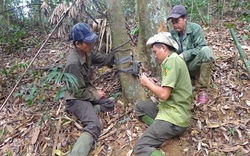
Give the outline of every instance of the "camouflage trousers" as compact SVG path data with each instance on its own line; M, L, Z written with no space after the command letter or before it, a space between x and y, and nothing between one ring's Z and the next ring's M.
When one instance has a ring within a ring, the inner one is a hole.
M208 88L209 82L211 76L213 65L213 64L215 60L213 52L211 48L207 46L204 46L200 51L195 57L195 58L191 60L186 62L189 72L191 77L194 77L199 76L199 82L198 87L201 88Z

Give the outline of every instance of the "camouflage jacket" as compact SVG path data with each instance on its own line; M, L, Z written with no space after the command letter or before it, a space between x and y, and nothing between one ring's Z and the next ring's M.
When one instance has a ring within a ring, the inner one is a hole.
M200 25L196 24L198 23L187 22L185 34L184 32L183 36L182 41L181 41L177 31L175 30L173 30L170 32L174 40L178 43L179 47L179 49L177 53L179 54L183 53L184 59L186 62L193 59L201 49L203 47L207 45L206 42L203 31Z
M74 99L78 99L84 101L88 101L92 103L98 103L98 102L100 98L98 93L94 86L92 85L91 81L91 77L92 73L91 66L94 65L100 66L109 65L113 64L114 60L114 55L103 55L102 53L96 52L87 53L87 57L85 62L82 58L78 53L75 48L71 48L69 54L67 58L66 65L64 71L66 73L70 73L76 76L77 80L78 78L79 86L78 91L74 90L65 92L65 103L68 100Z

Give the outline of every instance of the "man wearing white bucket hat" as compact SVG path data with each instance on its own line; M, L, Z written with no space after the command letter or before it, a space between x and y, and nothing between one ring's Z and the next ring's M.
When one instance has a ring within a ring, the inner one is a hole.
M148 47L152 48L152 52L154 53L157 60L161 66L161 78L162 78L160 86L156 84L149 78L143 74L140 78L140 83L145 87L152 91L158 98L160 102L145 101L141 101L135 104L135 109L136 113L139 119L146 123L149 127L143 135L139 139L136 143L134 149L134 153L138 156L164 156L164 154L158 149L164 142L166 140L184 133L190 123L191 115L191 104L193 99L192 92L192 87L189 73L186 64L184 60L180 58L176 52L174 52L178 50L178 45L172 38L170 33L166 32L162 32L155 35L149 39L146 43Z

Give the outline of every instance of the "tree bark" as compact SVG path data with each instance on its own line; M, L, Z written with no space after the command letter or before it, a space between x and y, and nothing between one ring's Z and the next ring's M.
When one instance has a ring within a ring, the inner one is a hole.
M158 73L152 71L157 71L159 65L158 65L154 56L149 48L146 48L146 42L150 37L158 32L163 31L168 31L167 25L166 27L166 22L169 12L171 5L170 0L137 0L137 9L139 20L139 38L137 46L134 50L134 57L142 62L143 66L154 74ZM125 26L125 19L122 10L122 1L112 0L106 0L107 4L107 10L111 31L113 43L113 46L116 47L125 42L128 41L128 37L127 32ZM130 102L135 102L139 100L146 100L146 93L143 88L139 83L138 78L128 74L121 73L119 74L123 92L124 97ZM127 52L116 52L116 58L118 61L121 57L131 54L128 50ZM118 70L129 66L123 64L118 66ZM130 45L126 45L122 48L130 48Z
M4 7L4 1L2 0L0 0L0 12L2 12Z
M152 71L157 71L158 67L156 60L153 54L150 49L145 46L148 39L155 34L157 34L157 32L168 31L169 27L166 23L169 12L171 5L170 1L168 0L137 0L137 7L139 18L139 26L140 28L139 33L138 46L137 47L139 56L143 61L144 59L144 66Z
M113 45L113 47L117 47L122 44L128 41L129 39L125 26L125 19L123 15L122 8L122 4L121 6L122 1L118 0L106 0L107 4L107 10L108 18L111 30L112 39ZM146 100L146 93L143 87L141 86L137 77L130 74L120 72L119 75L120 80L122 87L122 91L124 99L126 102L130 102L133 104L139 100ZM116 60L118 60L125 56L130 55L131 51L126 51L122 52L116 52L115 55ZM118 69L122 69L126 68L130 66L129 63L123 63L125 64L118 65ZM129 49L132 47L128 44L127 44L121 47L121 49Z

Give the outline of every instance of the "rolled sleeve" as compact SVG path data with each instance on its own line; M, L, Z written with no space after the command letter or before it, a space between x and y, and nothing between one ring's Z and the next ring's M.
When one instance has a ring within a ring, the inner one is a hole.
M92 56L92 60L93 64L97 65L98 66L110 65L114 64L114 58L115 60L114 55L113 53L109 54L103 54L99 52L93 52Z

